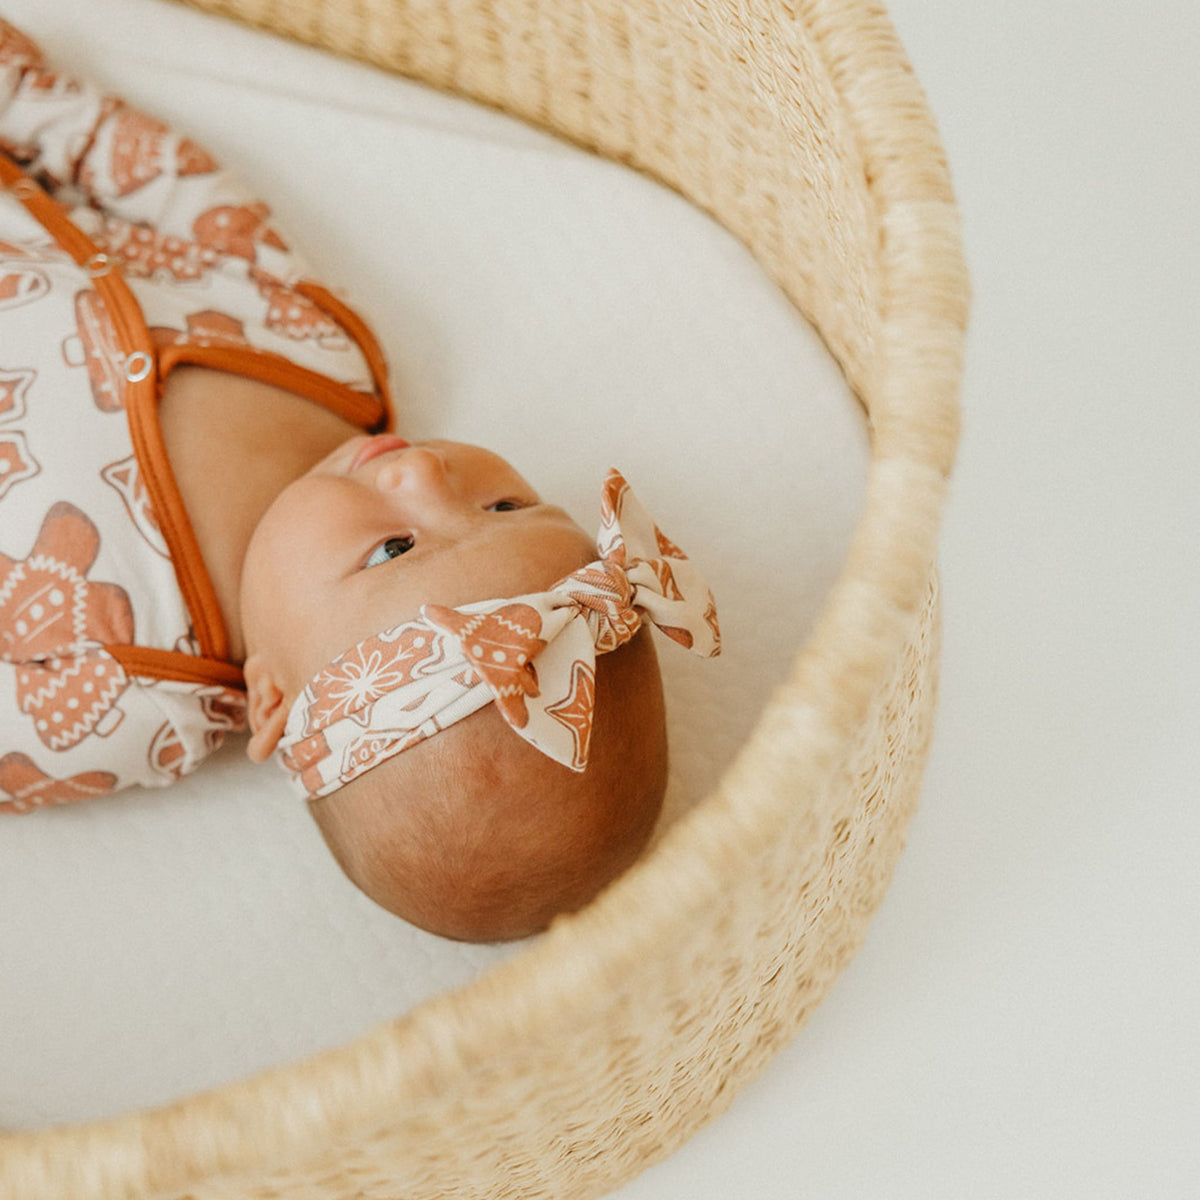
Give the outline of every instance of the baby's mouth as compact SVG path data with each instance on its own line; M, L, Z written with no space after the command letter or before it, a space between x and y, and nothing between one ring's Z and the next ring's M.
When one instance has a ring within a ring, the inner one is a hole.
M376 435L366 440L354 455L347 469L347 474L352 474L367 462L379 455L395 449L401 449L409 447L411 443L392 434L385 433Z

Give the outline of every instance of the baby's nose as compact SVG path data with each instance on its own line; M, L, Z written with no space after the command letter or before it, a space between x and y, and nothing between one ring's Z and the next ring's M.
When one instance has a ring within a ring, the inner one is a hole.
M450 488L445 460L437 449L425 446L409 446L383 467L376 476L376 485L381 491L398 493L411 497L424 495L441 496L449 492Z

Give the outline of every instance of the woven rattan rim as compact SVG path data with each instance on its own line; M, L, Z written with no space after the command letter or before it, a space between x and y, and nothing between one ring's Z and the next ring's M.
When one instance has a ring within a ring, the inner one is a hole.
M958 431L957 393L968 296L954 203L936 128L881 4L853 0L196 0L194 4L386 66L524 118L672 185L739 236L826 340L869 413L873 449L864 508L844 569L794 667L716 790L667 832L655 853L582 913L562 921L520 957L339 1049L173 1105L83 1126L0 1137L0 1195L25 1199L113 1197L597 1196L671 1150L722 1107L804 1020L857 947L898 855L928 742L937 661L936 535Z

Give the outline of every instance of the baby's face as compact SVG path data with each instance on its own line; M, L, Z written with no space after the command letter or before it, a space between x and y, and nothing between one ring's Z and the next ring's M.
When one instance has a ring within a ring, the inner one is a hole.
M254 530L243 562L241 612L247 650L270 658L294 695L318 669L358 640L415 617L423 603L454 605L537 591L596 556L595 543L561 508L544 503L532 486L506 461L481 447L439 440L411 444L390 434L350 438L280 493Z

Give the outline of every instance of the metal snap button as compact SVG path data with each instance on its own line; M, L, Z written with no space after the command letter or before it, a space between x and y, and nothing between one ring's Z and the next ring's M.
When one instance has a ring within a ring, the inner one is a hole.
M125 362L125 379L131 383L141 381L147 377L153 369L153 361L149 354L143 351L138 351L128 356Z

